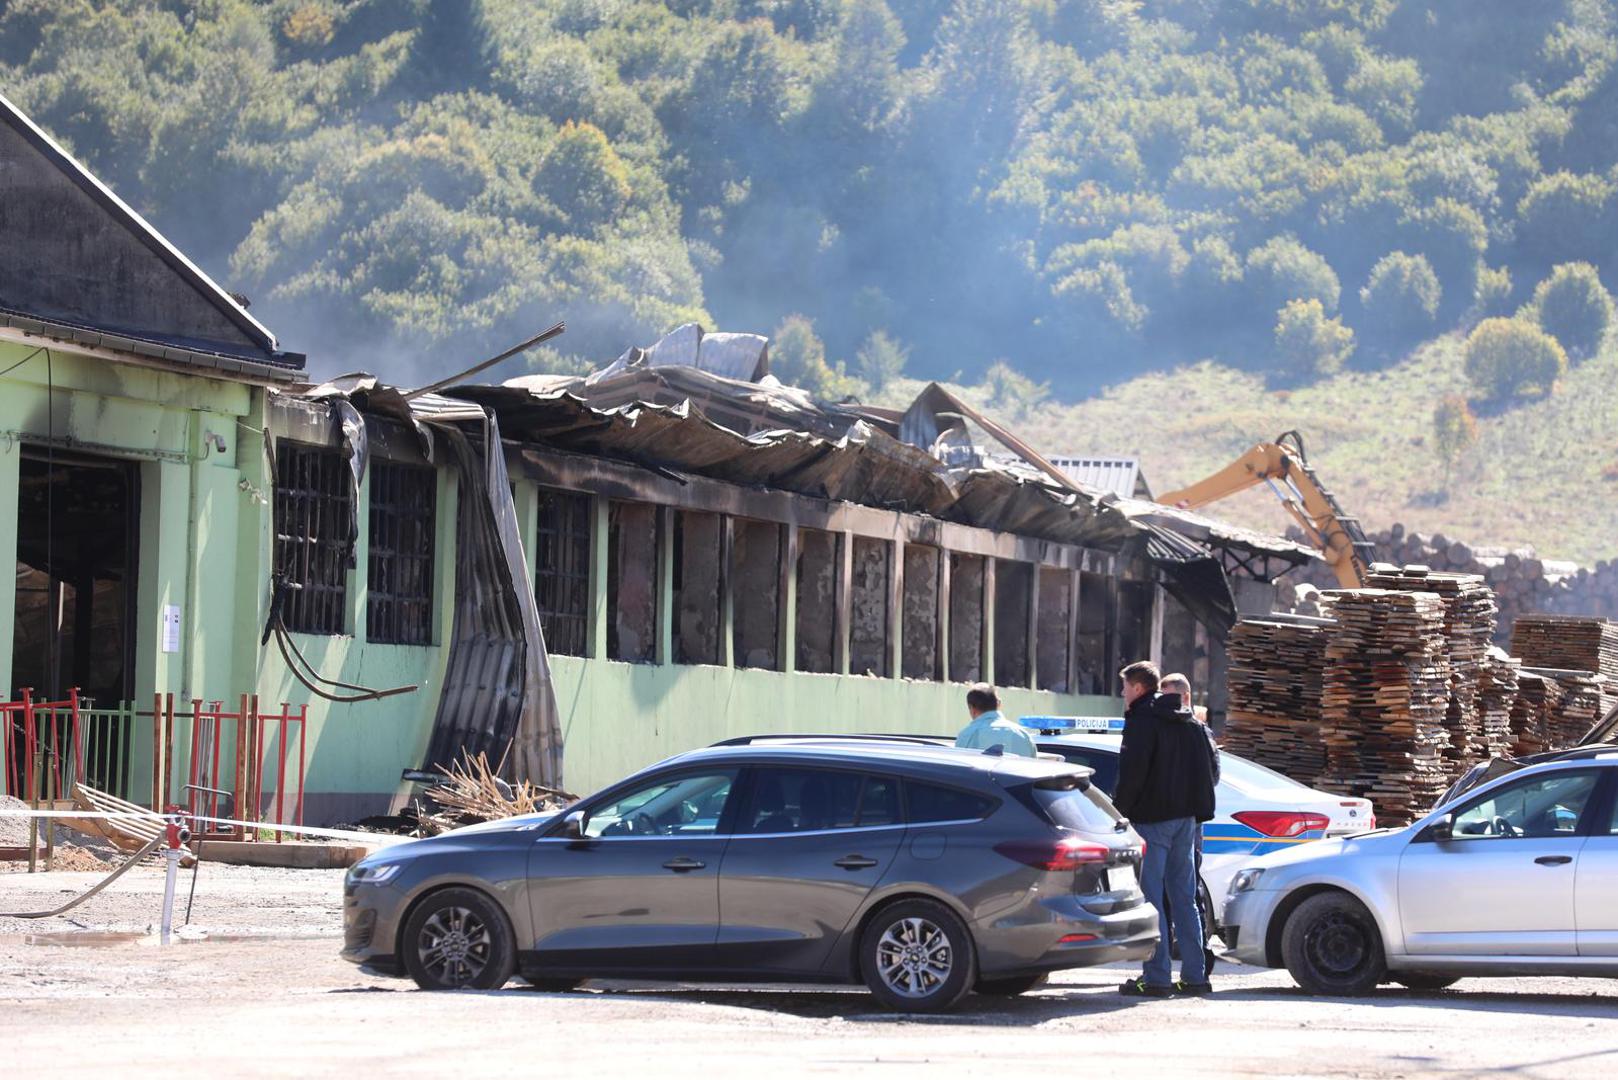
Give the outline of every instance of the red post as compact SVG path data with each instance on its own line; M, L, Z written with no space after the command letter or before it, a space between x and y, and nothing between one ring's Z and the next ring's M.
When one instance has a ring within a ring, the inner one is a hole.
M289 703L283 702L283 707L279 719L277 747L276 824L285 824L283 801L285 781L285 756L287 748L287 727L290 707ZM276 842L282 842L282 833L277 829Z
M235 812L233 816L240 820L251 820L247 815L244 804L246 764L249 744L247 739L250 726L249 695L245 694L240 695L239 710L234 742L235 762L235 780L233 790L235 797ZM232 831L239 835L244 830L245 826L234 826Z
M30 687L21 688L24 726L24 744L25 750L23 799L31 798L35 790L34 760L36 755L37 739L32 702L32 691Z
M174 721L174 694L170 692L164 696L164 720L166 755L163 777L163 792L162 803L168 803L172 784L172 768Z
M219 788L219 774L222 744L224 715L221 701L213 702L212 730L213 748L212 772L207 786L216 790ZM218 795L213 792L208 792L209 817L218 817ZM217 829L216 823L209 822Z

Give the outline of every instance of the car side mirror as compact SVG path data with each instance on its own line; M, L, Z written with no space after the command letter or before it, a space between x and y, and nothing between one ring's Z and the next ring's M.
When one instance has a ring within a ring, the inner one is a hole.
M1453 831L1454 821L1453 814L1446 813L1434 821L1428 828L1428 835L1434 842L1446 842L1453 839Z
M564 838L573 839L580 839L584 838L588 816L586 812L581 810L575 810L566 814L563 820L561 834Z

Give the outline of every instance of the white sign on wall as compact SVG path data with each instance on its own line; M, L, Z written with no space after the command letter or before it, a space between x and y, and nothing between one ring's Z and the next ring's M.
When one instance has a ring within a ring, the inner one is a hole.
M180 645L181 619L181 608L177 605L164 605L162 611L162 652L167 653L178 653Z

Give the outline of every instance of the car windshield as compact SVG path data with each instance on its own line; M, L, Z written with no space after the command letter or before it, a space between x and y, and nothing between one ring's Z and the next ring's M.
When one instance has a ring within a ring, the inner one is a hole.
M1280 788L1312 791L1309 787L1282 774L1250 760L1225 752L1220 753L1221 780L1245 792L1255 792Z

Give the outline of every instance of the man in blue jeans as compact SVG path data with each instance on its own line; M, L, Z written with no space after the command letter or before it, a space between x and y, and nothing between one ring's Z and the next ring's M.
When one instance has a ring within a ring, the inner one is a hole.
M1190 712L1181 709L1178 695L1159 695L1160 671L1147 660L1127 665L1120 674L1126 706L1125 722L1114 803L1147 843L1140 880L1146 897L1159 911L1160 936L1157 948L1146 963L1143 975L1125 982L1119 990L1126 995L1156 997L1211 992L1203 956L1204 945L1196 898L1195 842L1201 823L1214 815L1213 764L1207 737ZM1173 934L1180 942L1181 982L1172 982L1170 914Z

